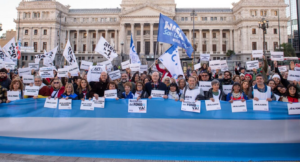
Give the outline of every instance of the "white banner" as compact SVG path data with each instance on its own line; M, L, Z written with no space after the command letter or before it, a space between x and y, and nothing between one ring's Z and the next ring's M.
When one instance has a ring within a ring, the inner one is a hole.
M284 53L282 52L270 52L271 56L271 60L274 61L284 61Z
M108 74L110 78L112 81L115 80L122 78L121 77L121 75L120 70L115 70L117 71L109 72Z
M15 42L15 38L13 37L3 48L3 50L8 58L13 59L17 59L17 51Z
M161 90L152 90L151 93L151 97L154 98L163 98L164 94L165 96L165 91Z
M41 77L42 78L53 78L54 76L53 70L52 67L42 67L41 69L40 67L39 74Z
M70 65L77 64L76 58L74 53L70 44L70 43L69 39L66 45L64 50L63 55L64 56L66 60Z
M20 93L19 91L7 91L7 100L11 101L20 100L20 95L19 97Z
M288 68L287 66L278 66L278 70L281 72L286 72Z
M263 50L253 50L252 53L252 57L255 58L263 58Z
M117 90L116 89L114 90L105 90L104 92L104 96L105 98L109 98L114 99L118 97L117 94Z
M296 67L295 66L294 71L300 71L300 67Z
M29 68L19 68L18 70L19 76L30 75L31 75L31 69Z
M220 100L219 102L219 100L215 100L213 103L211 100L205 100L206 110L208 111L221 110Z
M60 99L59 102L59 109L66 110L71 110L72 108L72 100L71 99L65 100L67 99Z
M0 59L0 68L4 68L5 67L5 63Z
M97 66L105 66L107 72L109 72L113 71L113 66L111 62L112 61L107 60L109 61L105 61L103 62L97 63Z
M221 66L221 71L223 72L228 71L228 67L227 60L220 60Z
M186 102L182 102L181 109L183 111L193 112L200 113L201 107L201 103L200 101L194 102L188 102L184 101Z
M256 61L252 61L246 62L247 71L248 70L253 70L254 68L257 69L259 68L259 64L258 60L254 60Z
M87 75L87 78L88 82L99 82L100 76L102 72L106 72L105 67L106 66L92 66L89 71Z
M102 55L107 59L110 61L111 61L115 58L119 56L118 55L112 46L101 36L100 40L99 40L97 45L95 49L95 51Z
M93 64L93 62L90 62L82 60L81 63L80 69L87 70L89 70L90 66L94 65Z
M232 86L234 85L222 85L223 91L226 95L229 93L231 93L232 90Z
M15 69L16 64L13 62L5 62L4 64L6 69Z
M23 83L27 84L34 83L34 76L32 75L23 75Z
M31 96L38 96L39 92L39 87L37 86L31 86L33 87L30 86L26 86L25 88L24 95Z
M62 68L58 69L57 73L57 77L68 77L68 72L70 71L66 68Z
M29 63L28 66L30 69L34 69L36 71L40 70L39 69L39 63Z
M260 101L253 100L253 110L256 111L269 111L269 102L265 100L258 100Z
M194 70L200 69L201 67L201 63L196 64L194 66Z
M239 101L233 101L232 105L231 103L232 111L233 112L247 112L247 108L246 101L245 102Z
M209 90L212 86L211 85L211 81L200 81L199 84L199 88L200 88L204 91L209 91Z
M124 70L128 68L130 68L130 60L128 60L126 61L121 63L122 69Z
M210 54L200 54L200 60L203 61L210 61Z
M104 108L105 106L105 98L103 97L99 97L97 101L95 97L93 97L94 107L97 108Z
M139 69L140 73L144 73L144 71L148 72L148 65L140 65L140 71Z
M209 64L210 69L211 67L211 70L214 70L221 69L221 64L220 60L213 60L215 61L210 61Z
M300 81L300 73L298 71L294 71L290 70L289 69L288 76L287 80L292 81L297 80L295 81Z
M70 66L69 65L68 69L72 77L73 76L78 76L78 72L80 72L78 68L78 65L76 64L74 64Z
M295 103L289 104L288 102L287 106L288 104L288 114L291 115L299 115L300 113L300 103Z
M130 64L130 70L135 72L140 71L140 64Z
M56 109L57 108L58 100L59 99L50 98L49 100L47 97L44 105L45 108L51 108Z
M81 101L81 105L80 110L87 110L94 111L94 102L93 101L85 100L86 101Z
M128 102L128 112L131 113L146 113L147 111L147 100L143 100L129 99Z

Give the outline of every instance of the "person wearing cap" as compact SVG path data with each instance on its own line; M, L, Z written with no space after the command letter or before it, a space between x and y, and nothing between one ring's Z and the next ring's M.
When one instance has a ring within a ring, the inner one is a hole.
M283 78L283 77L280 72L278 68L278 66L277 61L274 61L275 73L278 73L274 75L273 74L272 78L275 82L276 86L277 86L281 83L283 86L288 87L288 86L290 83L287 79Z
M241 81L244 81L245 79L245 74L241 73L240 75Z
M226 96L226 101L229 101L231 103L234 101L241 101L243 102L249 99L248 98L247 96L243 91L240 83L234 83L232 89L231 93L227 93L229 94Z
M257 76L256 74L256 85L250 88L248 95L249 100L250 99L253 99L257 101L260 100L275 101L276 99L273 92L272 93L271 87L267 86L264 82L265 82L262 74L258 74Z
M9 89L9 87L11 83L11 81L7 76L8 71L4 68L3 68L1 69L0 70L0 85L4 88Z

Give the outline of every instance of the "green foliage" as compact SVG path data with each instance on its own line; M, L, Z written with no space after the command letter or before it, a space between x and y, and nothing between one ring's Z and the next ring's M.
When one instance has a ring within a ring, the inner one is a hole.
M235 52L232 50L228 50L226 54L229 58L231 55L235 55Z
M290 43L284 43L280 45L280 49L276 49L276 51L282 51L284 52L284 56L287 57L296 57L295 49L293 47Z

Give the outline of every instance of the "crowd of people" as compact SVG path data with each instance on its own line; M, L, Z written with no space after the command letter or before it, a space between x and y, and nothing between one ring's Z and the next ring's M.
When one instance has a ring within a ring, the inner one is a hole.
M268 63L264 58L264 62L259 62L259 69L253 69L251 73L246 72L244 68L235 69L235 75L228 71L222 72L218 69L214 74L207 63L203 63L200 69L192 70L188 68L184 75L179 75L177 79L172 78L172 74L166 69L160 68L157 60L154 62L158 72L147 73L146 71L142 73L137 72L132 74L129 68L121 74L121 78L116 80L111 80L106 72L102 72L98 82L87 82L87 72L80 73L76 76L72 77L70 73L68 77L59 78L55 69L54 72L54 78L41 78L36 71L32 70L32 75L34 75L34 83L28 84L23 83L22 77L16 73L4 68L0 69L0 103L8 103L13 102L7 99L7 91L14 91L19 92L19 99L34 98L34 99L43 98L53 98L79 100L90 100L94 98L105 97L105 90L117 90L117 95L116 100L123 99L152 99L151 90L160 90L164 92L163 98L178 101L188 101L192 102L201 100L222 101L228 101L231 103L235 101L245 101L251 99L256 100L279 101L292 103L296 102L300 102L299 91L300 93L300 81L288 81L285 72L281 73L278 68L277 62L274 60L274 71L268 70ZM35 86L39 87L39 92L37 96L28 96L24 95L25 86ZM200 86L201 82L211 82L211 88L208 90L203 90ZM226 94L222 88L227 85L232 85L231 92ZM291 61L289 70L294 70L295 65Z

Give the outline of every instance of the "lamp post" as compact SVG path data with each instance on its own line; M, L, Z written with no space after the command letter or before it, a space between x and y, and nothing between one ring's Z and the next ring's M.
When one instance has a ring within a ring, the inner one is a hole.
M162 49L163 43L160 43L161 49L161 56L163 51Z
M123 48L124 43L122 41L121 43L121 47L122 45L121 50L121 57L122 63L124 61Z
M197 13L196 15L195 10L193 10L191 14L191 15L193 18L193 37L192 35L193 41L193 50L194 48L193 57L194 57L193 60L193 66L195 63L195 39L194 35L195 31L195 25L194 20L195 22L195 16L197 16Z
M259 25L259 29L260 27L263 31L263 47L264 55L266 55L266 50L265 37L266 31L269 26L269 23L268 25L269 21L267 20L264 19L266 18L262 18L262 19L259 23L258 21Z

